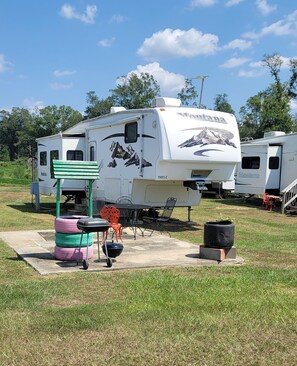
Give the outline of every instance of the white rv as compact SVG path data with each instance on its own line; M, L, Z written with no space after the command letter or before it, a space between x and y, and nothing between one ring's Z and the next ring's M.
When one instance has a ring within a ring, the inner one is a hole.
M202 185L211 182L233 181L236 164L240 161L240 142L236 119L233 115L217 111L193 108L181 107L179 99L169 98L157 98L154 108L130 110L120 107L113 107L110 114L83 121L62 133L57 135L37 139L38 145L38 168L40 193L45 194L54 193L56 181L51 177L51 159L98 161L100 169L100 177L93 185L93 200L109 202L116 202L122 197L129 197L133 203L144 204L157 207L162 206L168 197L177 197L177 206L192 206L200 203ZM85 182L66 180L61 182L63 195L73 195L85 195Z
M297 178L297 133L286 134L279 131L272 131L264 134L264 138L249 141L241 143L241 150L242 158L235 175L235 192L249 194L261 194L265 192L276 195L280 195L292 185Z

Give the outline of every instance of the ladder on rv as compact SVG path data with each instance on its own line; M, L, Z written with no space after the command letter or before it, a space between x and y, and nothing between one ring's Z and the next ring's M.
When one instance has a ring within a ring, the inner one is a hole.
M281 210L282 214L287 213L297 213L297 179L294 180L294 181L283 190L281 192L282 199L282 203Z

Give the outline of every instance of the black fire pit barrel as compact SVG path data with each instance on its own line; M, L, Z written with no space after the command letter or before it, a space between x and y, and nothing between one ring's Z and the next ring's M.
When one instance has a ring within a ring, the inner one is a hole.
M228 220L221 220L223 221L207 222L204 225L204 246L210 248L224 249L228 249L232 247L234 243L235 224Z

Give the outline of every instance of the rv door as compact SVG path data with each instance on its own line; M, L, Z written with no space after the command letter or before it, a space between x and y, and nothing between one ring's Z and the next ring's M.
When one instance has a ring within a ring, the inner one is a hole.
M266 186L266 190L268 193L275 194L279 194L280 186L281 168L282 146L278 145L279 146L269 146L268 149L267 165Z

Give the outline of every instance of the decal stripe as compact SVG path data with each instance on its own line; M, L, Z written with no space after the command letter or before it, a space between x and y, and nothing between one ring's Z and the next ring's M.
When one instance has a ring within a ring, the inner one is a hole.
M206 153L210 151L218 151L223 152L223 150L215 149L202 149L204 150L199 150L195 152L194 151L194 155L199 156L209 156L207 155L203 155Z
M142 137L149 138L156 139L154 136L143 134ZM140 135L137 136L140 137Z
M113 134L108 136L101 140L102 141L104 141L111 138L120 137L124 137L124 133L116 133L118 134Z
M115 133L117 134L113 134L108 136L101 140L101 142L106 140L109 139L117 137L123 137L126 135L123 133ZM154 136L143 134L142 137L147 138L157 139ZM140 134L137 134L138 139L140 136Z

